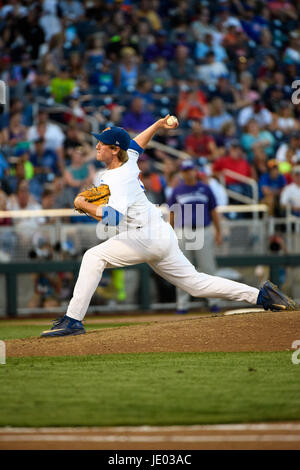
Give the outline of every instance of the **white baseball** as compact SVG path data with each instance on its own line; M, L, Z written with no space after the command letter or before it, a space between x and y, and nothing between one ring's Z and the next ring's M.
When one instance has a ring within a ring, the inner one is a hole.
M167 123L170 127L171 126L178 122L177 118L175 116L171 116L167 119Z

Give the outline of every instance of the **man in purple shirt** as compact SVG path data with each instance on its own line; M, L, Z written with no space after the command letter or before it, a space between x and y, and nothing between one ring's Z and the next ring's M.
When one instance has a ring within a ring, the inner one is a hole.
M214 252L214 235L216 244L220 245L222 242L222 238L219 215L216 209L217 204L213 193L208 185L201 183L198 179L198 173L194 161L187 160L182 163L180 168L183 181L173 191L168 201L170 209L170 223L174 227L178 237L179 246L185 255L195 266L198 270L214 276L217 270ZM188 313L189 295L185 292L177 288L177 313ZM209 299L209 305L212 311L216 311L218 307L216 299ZM190 241L197 239L200 243L199 249L193 249L189 248ZM214 226L215 236L213 232L212 226Z
M125 128L129 132L140 132L154 123L155 119L151 112L144 110L144 103L143 98L137 97L132 100L130 110L124 114L122 122L121 127Z
M148 46L144 54L144 58L146 62L153 62L158 57L162 57L169 61L173 59L174 53L174 49L171 44L167 42L167 34L165 30L161 30L156 33L156 42Z

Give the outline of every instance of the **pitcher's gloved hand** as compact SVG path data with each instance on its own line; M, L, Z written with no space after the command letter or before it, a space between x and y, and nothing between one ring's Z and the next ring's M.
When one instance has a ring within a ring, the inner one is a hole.
M109 186L104 184L105 185L93 186L83 191L78 194L74 200L74 208L77 212L82 213L86 213L76 205L76 199L80 197L84 198L87 202L94 204L98 206L106 205L108 202L110 194Z

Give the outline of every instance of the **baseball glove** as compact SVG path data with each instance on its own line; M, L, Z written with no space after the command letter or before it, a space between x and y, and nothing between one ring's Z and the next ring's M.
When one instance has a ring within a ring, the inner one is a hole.
M85 201L94 204L98 206L106 205L108 202L110 194L109 186L105 184L97 186L94 185L86 190L81 192L77 195L75 199L80 196L85 198ZM74 208L77 212L87 214L81 209L76 208L74 203Z

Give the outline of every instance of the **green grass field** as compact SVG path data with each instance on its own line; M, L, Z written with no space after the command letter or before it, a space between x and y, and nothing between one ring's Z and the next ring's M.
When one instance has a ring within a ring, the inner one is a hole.
M172 353L114 354L94 356L7 358L7 363L0 366L0 426L67 426L140 425L144 424L159 425L250 422L300 419L299 367L291 363L291 351L268 353ZM23 337L36 330L28 330L29 325L13 326L10 332L7 325L6 337L20 337L23 330ZM2 327L0 323L0 337L4 339Z

